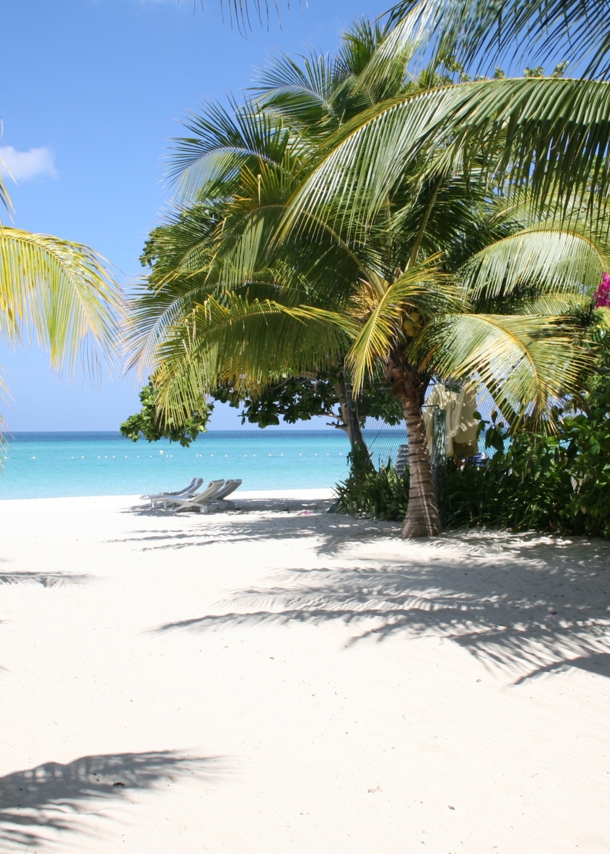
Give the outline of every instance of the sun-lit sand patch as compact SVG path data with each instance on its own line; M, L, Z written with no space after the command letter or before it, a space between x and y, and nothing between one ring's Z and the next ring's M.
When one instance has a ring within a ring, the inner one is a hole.
M601 541L481 531L447 534L431 542L398 540L398 526L327 513L329 491L235 494L237 513L165 515L133 497L0 501L0 692L0 851L156 854L206 852L237 854L407 854L425 850L436 854L610 852L610 715L610 545Z

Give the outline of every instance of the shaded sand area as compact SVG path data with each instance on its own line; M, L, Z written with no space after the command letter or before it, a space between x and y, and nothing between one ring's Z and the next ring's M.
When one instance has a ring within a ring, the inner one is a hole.
M242 513L164 516L127 497L0 501L0 851L160 854L414 854L610 852L610 545L601 541L490 533L450 534L430 543L401 543L396 526L325 514L328 493L300 493L292 500L261 495L236 499Z

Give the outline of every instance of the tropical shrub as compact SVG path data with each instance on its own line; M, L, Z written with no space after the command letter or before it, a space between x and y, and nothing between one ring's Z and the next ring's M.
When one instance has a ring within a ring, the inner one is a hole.
M348 456L350 463L350 473L346 480L338 484L334 489L337 496L336 511L357 516L366 515L376 519L388 521L401 521L404 517L408 506L409 486L409 473L407 468L403 475L399 475L390 461L378 469L372 467L369 460L364 458L358 448L354 449Z
M444 489L440 505L444 528L473 527L503 527L517 531L534 530L610 537L610 374L598 373L583 393L577 412L557 409L553 414L557 421L557 432L553 434L536 429L534 422L525 423L519 431L512 431L493 414L491 422L483 424L485 446L490 456L486 462L448 460ZM353 460L349 477L336 487L339 511L357 515L369 515L373 518L398 521L403 517L408 505L408 471L401 477L390 463L377 469L365 470L358 460Z
M446 527L475 526L494 526L509 527L515 530L559 530L565 527L565 510L572 498L573 490L569 468L566 464L566 451L561 438L526 429L512 435L503 425L493 422L486 431L485 442L491 457L483 465L470 460L464 465L448 460L443 501L443 516Z
M485 438L487 449L494 452L484 466L469 462L464 466L448 463L443 508L444 523L448 527L481 525L509 527L515 530L533 529L610 537L610 377L601 374L584 395L581 409L575 413L557 412L558 432L550 436L527 428L511 435L505 427L494 422L488 426Z
M599 383L589 392L586 411L565 419L561 436L567 444L565 454L566 464L570 472L574 492L565 512L566 519L576 530L610 537L610 379L605 375L603 383Z

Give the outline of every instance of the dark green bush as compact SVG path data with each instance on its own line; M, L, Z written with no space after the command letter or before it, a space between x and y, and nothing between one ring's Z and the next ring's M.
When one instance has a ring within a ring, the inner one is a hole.
M474 526L478 525L509 527L515 530L561 530L570 525L566 516L566 509L574 494L569 468L566 464L566 451L561 438L525 430L511 436L501 427L493 424L487 429L486 442L488 450L494 449L495 453L481 466L469 460L464 466L448 460L442 508L445 527Z
M565 510L565 517L577 531L610 537L610 380L606 375L602 382L596 383L586 396L583 411L564 419L560 435L566 445L564 463L570 474L573 487L571 499Z
M530 529L610 537L610 380L607 376L584 393L577 413L555 412L557 432L553 435L537 431L532 424L525 424L517 431L512 432L494 420L486 426L485 441L490 457L482 466L470 461L463 465L448 461L441 507L445 528L478 526L507 527L517 531ZM359 460L353 460L350 476L336 488L339 511L355 514L368 514L377 519L401 520L406 512L408 501L408 471L400 478L390 463L377 470Z
M388 521L401 521L404 517L408 503L409 481L408 469L402 477L396 471L389 461L378 469L374 469L369 459L356 450L349 455L350 465L350 474L346 480L335 487L337 498L337 511L354 515L369 515L373 518Z
M534 529L596 535L610 537L610 382L606 376L584 393L577 413L557 412L558 432L551 436L526 429L512 434L493 423L487 429L486 444L497 451L484 466L478 467L471 462L462 468L449 462L443 504L445 524L450 527L461 525L507 526L515 530Z

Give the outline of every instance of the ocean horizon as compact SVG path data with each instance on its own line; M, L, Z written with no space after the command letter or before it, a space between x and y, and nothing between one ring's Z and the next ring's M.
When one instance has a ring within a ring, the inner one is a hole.
M143 439L135 443L116 432L97 431L71 432L17 432L5 435L5 444L1 449L0 500L13 499L145 494L159 491L179 489L197 475L207 481L219 478L242 478L244 490L331 488L348 475L349 442L344 432L330 428L324 430L256 430L211 431L201 434L188 449L164 439L152 444ZM374 456L377 450L380 458L392 455L392 449L405 440L404 431L385 427L381 430L365 430L365 436Z

